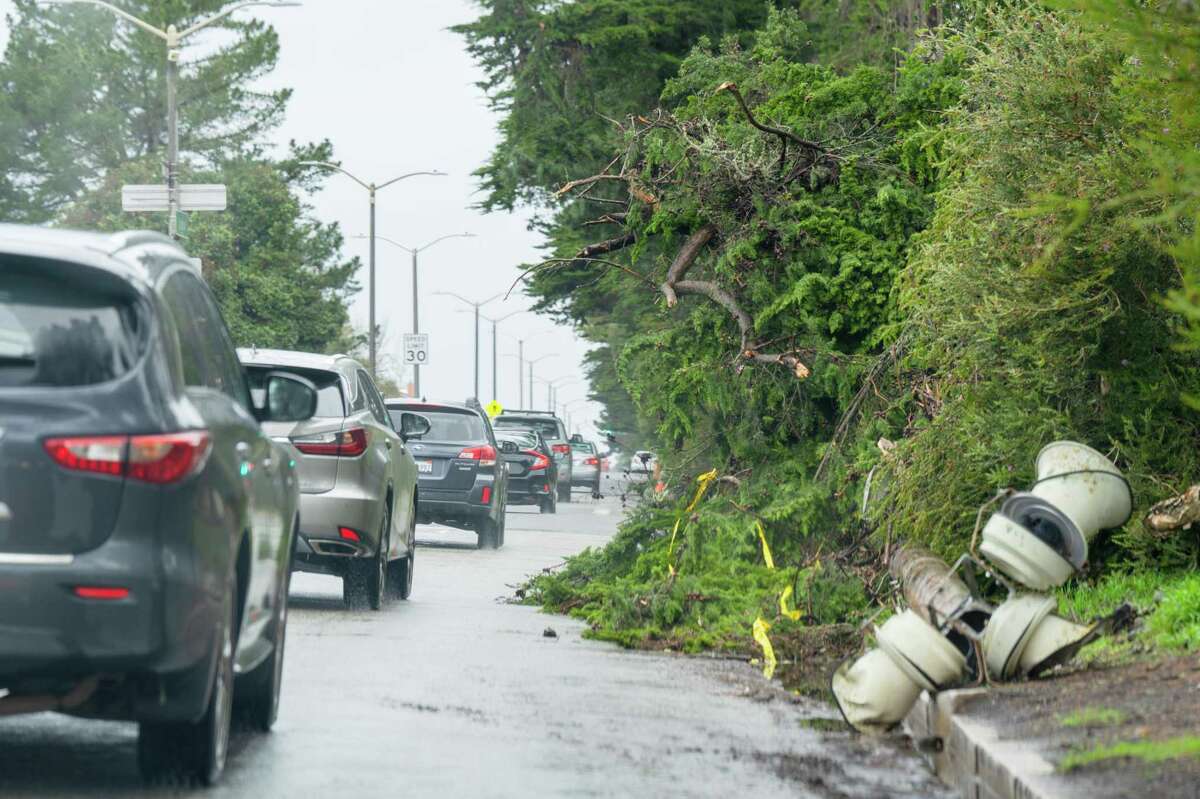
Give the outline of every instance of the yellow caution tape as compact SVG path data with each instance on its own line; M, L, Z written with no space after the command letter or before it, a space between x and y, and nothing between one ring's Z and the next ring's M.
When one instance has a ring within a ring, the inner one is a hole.
M784 589L779 598L779 607L781 615L794 621L799 621L802 615L800 611L789 607L791 598L794 594L792 585L788 585Z
M667 566L669 575L673 577L676 573L673 563L673 551L679 529L684 518L692 512L718 473L715 468L707 472L699 475L697 479L698 488L692 501L678 517L674 526L669 544L667 556Z
M770 640L767 634L770 629L770 624L760 616L755 619L752 629L752 634L755 641L759 644L763 651L763 677L771 680L777 665L777 660Z
M770 548L765 535L765 531L761 521L756 520L755 524L762 548L763 556L765 562L768 569L775 569L775 566Z

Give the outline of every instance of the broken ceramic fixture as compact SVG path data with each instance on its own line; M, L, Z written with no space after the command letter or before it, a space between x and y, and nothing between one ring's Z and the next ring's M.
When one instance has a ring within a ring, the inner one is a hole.
M858 659L844 661L833 674L831 687L838 708L847 723L860 733L884 733L899 724L915 703L921 691L921 686L908 675L884 649L876 648L868 651Z
M915 703L922 689L936 692L961 681L966 668L966 655L910 608L895 615L874 631L878 646L854 661L847 660L834 672L831 687L840 711L847 722L858 731L869 733L885 732L900 722Z
M1019 594L1012 597L997 608L983 636L983 644L989 675L994 679L1006 680L1024 676L1035 676L1074 657L1080 648L1095 639L1100 630L1098 625L1085 626L1073 623L1054 614L1056 603L1054 597L1032 594Z
M875 636L878 644L912 680L925 689L936 692L961 681L966 669L966 654L910 608L893 616L881 627L877 628Z
M983 528L980 552L1004 574L1034 590L1046 590L1059 586L1086 564L1089 543L1099 530L1119 526L1127 522L1132 510L1132 496L1127 482L1115 465L1099 452L1080 443L1061 441L1044 446L1037 458L1037 480L1028 492L1017 493L1007 498Z

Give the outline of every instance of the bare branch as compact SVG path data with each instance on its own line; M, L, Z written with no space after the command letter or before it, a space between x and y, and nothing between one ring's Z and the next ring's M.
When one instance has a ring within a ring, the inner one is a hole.
M668 307L672 307L678 303L675 288L676 282L681 279L694 262L702 249L717 231L715 225L707 224L697 230L690 236L676 256L668 270L666 281L662 284L661 289L666 298Z
M786 149L786 142L790 140L812 151L829 154L819 142L803 138L785 129L762 124L754 116L741 94L736 84L732 82L726 82L717 87L715 93L727 91L734 96L750 124L754 127L764 132L776 135L783 141L783 145Z
M636 242L636 237L634 233L627 233L621 236L588 245L579 250L575 255L575 259L584 259L611 253L630 246Z

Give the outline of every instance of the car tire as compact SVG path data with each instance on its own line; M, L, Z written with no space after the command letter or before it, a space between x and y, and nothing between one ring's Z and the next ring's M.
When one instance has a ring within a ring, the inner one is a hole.
M271 655L251 672L237 682L235 697L235 713L254 730L265 733L270 731L277 719L281 692L283 666L286 649L286 638L290 581L295 549L295 537L293 537L292 551L279 586L272 625L272 640L273 646Z
M365 566L367 570L366 579L366 587L368 604L371 610L377 611L382 608L388 593L387 584L388 580L391 525L391 508L389 502L384 508L384 516L380 532L377 554Z
M561 486L558 491L558 500L562 502L569 503L572 501L570 483L565 487L565 491Z
M552 514L556 513L556 509L557 497L553 495L541 498L540 505L541 514Z
M412 515L410 524L409 549L407 556L389 564L389 573L387 583L389 594L396 599L407 600L411 594L413 582L415 563L415 515Z
M145 722L139 725L137 749L139 769L144 779L153 784L187 784L197 782L208 787L219 781L225 767L232 723L234 684L234 658L237 620L235 580L231 574L227 582L223 612L224 620L218 638L217 660L206 710L200 720L194 723L182 722Z
M486 517L478 522L476 529L478 536L478 549L487 549L494 550L498 548L498 526L490 517Z
M503 548L505 543L506 521L506 515L502 513L498 524L498 548Z

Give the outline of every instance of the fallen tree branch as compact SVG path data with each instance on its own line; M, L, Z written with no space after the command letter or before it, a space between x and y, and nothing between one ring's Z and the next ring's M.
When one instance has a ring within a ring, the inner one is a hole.
M575 259L584 259L611 253L632 245L637 241L634 233L628 233L621 236L588 245L580 249L575 255Z
M1145 527L1151 532L1162 538L1166 534L1189 529L1200 519L1200 485L1194 485L1181 495L1158 502L1149 511L1144 520Z
M546 269L563 268L567 265L574 265L582 263L597 263L610 268L614 268L624 272L653 288L658 288L650 278L625 265L605 259L590 257L576 257L570 258L550 259L527 268L515 279L506 293L505 298L509 296L514 288L531 274Z

